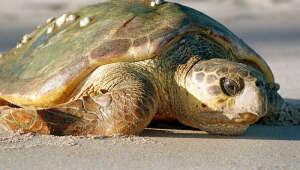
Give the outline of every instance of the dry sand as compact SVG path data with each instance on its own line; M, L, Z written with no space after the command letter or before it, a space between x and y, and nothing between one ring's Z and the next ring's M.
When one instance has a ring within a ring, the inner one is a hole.
M177 128L173 125L156 125L155 128L149 128L140 136L107 138L99 137L72 137L42 136L31 134L13 134L0 131L0 169L101 169L239 169L300 169L300 127L276 127L256 125L250 127L248 131L242 136L236 137L216 136L208 135L198 130ZM262 2L258 0L245 1L227 0L218 0L202 1L190 0L188 1L178 1L205 12L223 23L244 40L266 59L274 72L277 82L281 84L280 94L296 105L300 106L300 35L299 8L300 2L296 0L285 1L281 0L266 0ZM68 1L54 0L41 1L35 0L9 0L0 5L0 52L4 52L13 47L23 34L30 31L36 26L52 16L57 16L70 9L87 3L79 0ZM98 0L89 0L90 4Z

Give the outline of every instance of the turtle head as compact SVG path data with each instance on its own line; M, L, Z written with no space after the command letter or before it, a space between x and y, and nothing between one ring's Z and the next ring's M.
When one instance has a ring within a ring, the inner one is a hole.
M185 79L184 87L187 94L182 96L186 115L179 118L181 122L192 127L199 128L213 134L238 135L244 132L248 126L256 121L267 113L267 105L268 97L265 83L266 81L262 73L249 66L243 64L221 59L210 59L212 60L200 61L193 66L188 72Z

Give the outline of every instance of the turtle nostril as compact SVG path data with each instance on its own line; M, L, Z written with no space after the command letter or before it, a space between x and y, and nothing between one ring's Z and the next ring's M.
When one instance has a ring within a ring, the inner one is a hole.
M261 81L260 80L256 81L256 86L259 87L263 87L264 85L265 84Z

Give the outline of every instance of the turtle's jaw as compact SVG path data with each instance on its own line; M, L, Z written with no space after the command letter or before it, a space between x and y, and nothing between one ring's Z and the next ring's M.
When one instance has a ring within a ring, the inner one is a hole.
M209 133L210 134L220 135L224 135L237 136L242 134L246 131L249 126L248 124L214 124L205 125L201 124L202 125L199 125L201 130L203 130Z
M258 114L247 112L245 113L241 113L239 114L239 118L235 118L231 120L235 123L242 124L244 124L249 125L255 123L260 117L259 118Z
M202 112L197 115L200 115L201 117L200 124L215 124L215 125L219 124L223 124L242 125L249 125L254 123L260 118L259 114L255 113L248 112L240 113L226 113L214 111L211 111L207 112Z
M217 107L211 108L211 110L215 110L215 112L209 112L203 111L200 115L201 119L207 121L199 121L198 123L199 128L206 131L211 134L234 135L240 135L244 133L250 125L257 121L266 114L267 106L267 97L264 90L259 88L255 88L255 83L245 82L246 87L241 94L232 98L227 99L227 102L224 102L224 105L220 105Z
M223 135L233 135L231 136L239 135L243 134L251 124L252 124L259 120L260 116L259 117L260 114L248 112L238 113L226 113L218 111L208 111L204 112L202 111L195 114L191 114L188 118L182 119L178 119L180 122L188 126L194 127L207 132L210 134Z
M208 119L196 125L196 128L198 128L207 132L210 134L225 135L229 135L234 136L243 134L251 124L255 123L260 117L257 114L253 113L246 112L244 113L240 113L238 117L234 118L230 118L226 117L226 114L218 113L218 115L216 115L217 119L216 118ZM232 115L236 115L238 114L234 114Z

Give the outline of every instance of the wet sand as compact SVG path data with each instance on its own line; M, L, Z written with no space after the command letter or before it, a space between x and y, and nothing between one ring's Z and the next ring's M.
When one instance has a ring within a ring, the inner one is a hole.
M101 137L43 136L32 134L16 134L0 131L0 170L13 169L138 169L276 169L300 169L300 127L277 127L257 125L251 126L245 134L239 137L219 136L208 135L198 130L179 128L177 126L156 124L153 128L147 128L141 136L119 137ZM237 3L233 0L223 1L219 0L203 1L190 0L188 1L177 1L201 10L220 21L245 41L261 55L266 59L275 74L276 80L281 86L280 94L290 102L300 107L300 24L298 16L300 12L296 5L300 4L299 1L277 1L267 0L260 4L255 0L245 3ZM47 18L61 15L65 11L83 5L83 1L77 0L68 3L58 0L46 1L28 0L24 1L16 0L10 0L0 6L0 52L4 52L13 47L23 34L29 32L39 24L45 22ZM95 0L89 2L97 2Z

